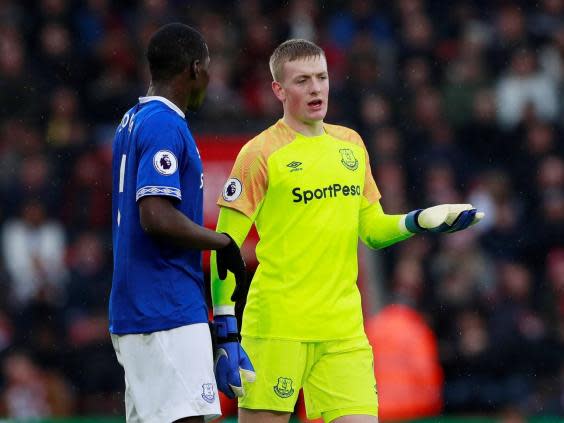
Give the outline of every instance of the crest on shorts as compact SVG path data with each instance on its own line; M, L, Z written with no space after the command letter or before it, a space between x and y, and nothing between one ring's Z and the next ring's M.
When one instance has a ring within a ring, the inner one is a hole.
M277 383L273 388L275 393L280 397L283 398L287 398L291 396L294 392L294 389L292 385L292 379L284 377L279 377Z
M203 391L201 395L204 400L209 403L213 403L215 399L215 394L214 387L212 383L206 383L202 385Z
M340 149L341 157L341 162L347 169L352 170L356 170L358 167L358 161L353 152L351 149Z

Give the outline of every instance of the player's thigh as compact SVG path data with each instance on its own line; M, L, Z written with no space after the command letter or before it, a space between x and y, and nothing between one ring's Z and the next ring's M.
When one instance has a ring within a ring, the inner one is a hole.
M126 409L132 412L128 417L127 422L151 422L174 421L184 418L199 416L215 416L221 414L213 370L213 357L208 324L192 324L169 330L145 334L136 334L119 336L111 335L118 359L124 370L126 382Z
M238 407L250 410L266 410L285 413L293 412L301 385L306 363L307 351L307 344L294 341L244 337L241 344L249 356L256 373L256 381L251 383L244 381L245 395L239 399Z
M239 408L238 419L238 423L288 423L291 415L290 413L269 411L263 410L254 410Z
M345 416L356 416L357 420L364 416L371 416L376 417L378 413L378 403L373 366L373 352L365 336L352 339L319 343L316 352L316 360L310 373L304 383L304 396L308 418L317 418L322 416L326 422L334 421Z

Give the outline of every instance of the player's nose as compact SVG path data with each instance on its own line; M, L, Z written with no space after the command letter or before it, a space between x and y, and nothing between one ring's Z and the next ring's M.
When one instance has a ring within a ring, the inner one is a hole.
M321 90L321 84L315 79L312 80L311 89L311 94L318 94Z

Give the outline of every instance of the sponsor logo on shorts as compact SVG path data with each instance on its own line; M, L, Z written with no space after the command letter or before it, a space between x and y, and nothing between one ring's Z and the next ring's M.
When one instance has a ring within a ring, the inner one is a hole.
M341 157L341 163L348 169L353 171L357 169L358 167L358 161L354 155L353 151L350 149L340 149Z
M292 379L284 377L279 377L277 383L273 388L275 393L280 397L283 398L287 398L291 396L294 392L294 388L292 386Z
M202 385L203 391L201 395L204 400L209 403L213 403L215 400L215 394L214 387L212 383L206 383Z

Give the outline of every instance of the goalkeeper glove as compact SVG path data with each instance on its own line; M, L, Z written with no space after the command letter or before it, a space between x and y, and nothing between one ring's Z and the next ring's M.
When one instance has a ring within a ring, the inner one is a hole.
M469 204L442 204L430 208L414 210L406 215L405 220L405 225L408 230L413 233L429 232L444 233L449 233L459 231L479 222L484 216L484 212L479 212Z
M230 398L241 397L245 394L241 378L241 375L248 382L254 382L256 377L254 368L248 356L241 346L239 342L237 323L235 316L231 315L221 315L215 317L212 325L216 343L215 350L215 362L214 369L219 390Z

